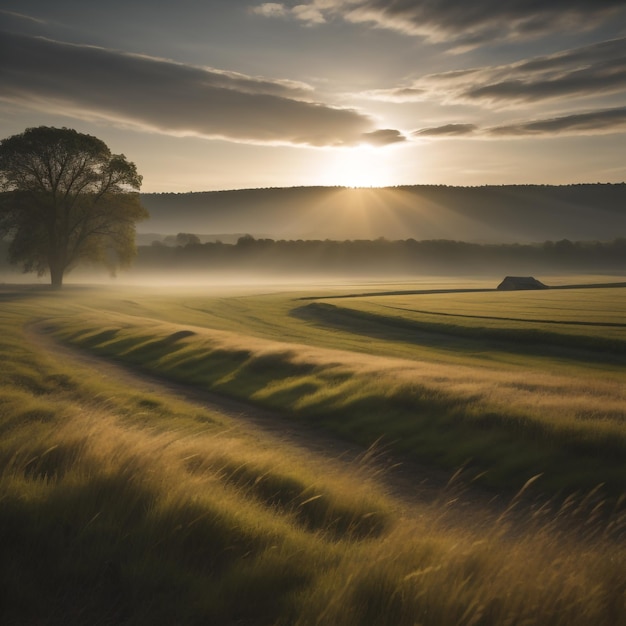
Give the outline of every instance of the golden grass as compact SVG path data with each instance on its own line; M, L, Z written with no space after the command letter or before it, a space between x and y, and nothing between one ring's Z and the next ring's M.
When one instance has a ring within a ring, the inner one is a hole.
M271 340L221 330L159 322L133 315L84 313L47 323L64 340L119 358L162 375L321 422L333 430L367 445L382 437L408 452L453 467L472 459L478 471L488 471L485 479L517 488L535 473L545 473L542 483L548 490L590 488L603 481L615 492L624 489L626 438L626 388L618 368L600 375L580 368L563 372L535 371L522 363L509 368L483 361L481 366L394 358Z
M451 490L433 504L402 504L384 495L366 463L347 469L240 427L232 420L148 387L129 387L120 379L45 351L20 329L30 320L49 317L67 340L137 358L139 362L182 373L186 362L194 373L227 389L238 381L236 372L201 370L208 356L217 350L216 364L241 366L251 397L279 404L292 401L302 413L314 405L350 403L350 394L365 404L385 394L398 405L414 401L415 379L424 380L434 407L474 398L475 420L485 419L484 406L510 403L540 387L537 411L562 411L557 435L568 430L567 416L587 407L586 392L606 409L623 396L615 372L604 381L592 376L575 398L559 405L558 398L573 392L583 380L544 372L519 380L512 371L457 369L443 363L419 363L387 358L374 360L358 355L217 332L123 315L94 314L91 301L41 298L31 305L22 301L3 306L0 393L0 534L4 551L0 566L0 621L7 624L234 624L366 626L461 625L613 626L626 621L626 581L623 513L611 511L598 492L544 505L518 497L501 516L464 509ZM597 420L595 413L587 419L573 418L576 425ZM600 424L621 424L608 414ZM444 392L451 385L456 389L453 399Z
M483 328L504 330L558 333L565 336L590 336L599 335L604 339L626 341L626 288L590 288L559 290L506 292L468 293L444 293L409 295L385 295L334 300L334 304L347 309L374 313L391 320L454 325L471 328Z
M309 527L297 514L255 494L250 482L232 483L229 465L258 469L266 476L265 461L290 466L280 451L256 450L250 441L176 432L157 433L121 425L109 413L76 413L68 406L53 431L33 437L31 427L19 445L3 446L1 487L4 506L0 517L3 535L12 541L6 554L13 567L2 572L4 590L11 595L3 616L29 622L45 618L52 604L56 619L72 625L99 620L103 623L195 624L205 620L267 624L479 624L523 623L548 625L617 624L624 616L623 546L603 536L601 521L593 521L594 534L581 538L560 528L554 516L538 514L524 525L486 518L480 531L446 527L440 520L451 514L435 505L419 509L410 516L388 508L386 527L361 539L347 530L337 535L332 515L326 518L327 526ZM354 508L354 477L325 475L326 490ZM320 478L310 482L305 469L296 478L313 493L320 493ZM292 497L293 480L276 484L276 494Z

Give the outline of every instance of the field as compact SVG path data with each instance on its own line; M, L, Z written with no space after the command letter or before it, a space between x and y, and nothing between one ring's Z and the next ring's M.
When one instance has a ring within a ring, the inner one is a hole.
M171 289L71 287L57 294L38 287L5 287L0 291L3 363L0 400L0 539L5 547L1 565L0 622L8 624L86 624L449 625L613 625L626 622L625 514L626 468L626 287L557 289L539 292L496 292L484 281L431 283L220 286Z

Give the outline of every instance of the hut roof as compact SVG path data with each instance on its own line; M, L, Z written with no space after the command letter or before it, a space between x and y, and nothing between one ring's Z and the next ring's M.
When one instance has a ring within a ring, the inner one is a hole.
M548 287L533 277L507 276L497 287L498 290L528 290L547 289Z

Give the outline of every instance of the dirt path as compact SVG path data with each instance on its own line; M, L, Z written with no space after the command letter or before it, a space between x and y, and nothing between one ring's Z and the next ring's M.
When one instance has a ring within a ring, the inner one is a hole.
M57 360L97 371L98 375L147 393L165 393L215 412L267 441L289 446L295 452L325 462L331 462L340 469L352 470L354 466L365 462L383 492L394 500L404 516L420 515L426 507L437 507L438 516L442 524L480 530L507 510L513 493L497 493L464 481L463 476L420 464L393 454L382 446L370 450L332 435L307 422L207 391L143 372L117 361L109 359L61 343L45 332L45 323L29 324L25 330L27 339L39 348L48 352ZM520 519L520 510L512 514Z

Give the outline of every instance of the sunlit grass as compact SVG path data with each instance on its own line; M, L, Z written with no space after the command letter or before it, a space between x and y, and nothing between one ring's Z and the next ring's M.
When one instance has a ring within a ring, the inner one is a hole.
M517 488L533 475L543 473L542 486L550 491L588 489L603 482L611 492L622 492L626 474L626 400L623 379L615 368L611 376L533 371L527 365L520 379L520 365L514 369L441 363L360 355L356 353L261 339L228 332L154 322L118 315L109 317L85 313L52 323L49 329L65 340L165 376L305 418L367 446L380 438L418 459L453 468L468 463L489 483Z
M450 293L419 295L397 295L353 298L336 301L341 308L374 313L391 321L412 321L417 323L445 325L471 329L496 330L509 332L514 338L515 332L526 331L530 333L585 337L601 337L609 347L611 341L626 343L626 288L607 289L578 289L510 292L466 293L458 294ZM575 337L568 337L575 345Z
M5 624L51 619L65 623L195 624L210 619L225 624L238 620L262 624L411 624L474 623L497 624L524 619L531 624L613 624L624 616L619 597L624 585L620 549L602 537L576 543L546 523L517 532L518 540L506 539L506 522L487 522L484 536L439 527L437 508L425 508L418 519L395 520L388 509L385 524L362 535L336 527L336 517L327 511L304 521L296 512L312 503L304 499L295 510L284 507L303 492L319 493L320 483L299 471L299 480L287 480L274 469L274 482L269 490L259 488L254 474L233 477L233 465L261 470L260 476L268 476L249 444L197 435L192 440L177 431L158 434L120 426L108 413L74 413L75 407L68 406L33 437L32 425L24 424L22 441L3 442L0 526L5 540L2 574ZM353 493L332 486L330 491L358 516ZM285 464L280 452L273 451L272 464ZM356 482L345 486L354 491Z
M3 543L1 616L3 623L34 623L41 620L70 624L99 623L193 623L208 619L221 623L262 616L261 623L272 623L280 618L291 595L311 581L317 568L330 567L342 554L341 542L364 541L387 533L392 525L391 508L382 495L368 492L365 470L355 465L353 476L334 473L331 464L322 469L272 442L260 442L227 420L165 395L127 388L88 369L74 370L57 365L51 357L29 347L16 319L2 328L11 339L4 348L5 367L0 398L0 534ZM20 346L20 363L11 361L11 348ZM27 378L23 372L26 361L30 365Z
M483 367L518 367L551 371L558 369L578 370L585 376L594 364L581 356L563 362L562 355L520 347L538 345L554 352L553 346L543 340L547 334L567 348L568 336L577 333L583 336L581 348L587 340L611 348L613 331L621 336L622 330L614 328L591 328L533 324L519 327L515 323L452 317L415 315L415 319L407 319L411 314L403 310L386 309L373 320L351 314L360 299L329 299L326 304L300 300L302 296L320 298L366 292L405 291L424 289L494 288L498 281L491 279L459 281L438 279L409 283L334 284L297 291L275 286L182 288L174 290L137 288L130 291L93 293L92 306L99 310L136 316L148 325L152 320L231 331L250 336L342 349L364 353ZM396 296L422 308L433 299L450 298L443 311L451 313L460 312L472 298L482 299L486 305L480 314L490 316L494 310L489 299L510 303L501 311L509 316L520 311L517 301L532 294L495 292L483 294L430 294L426 296ZM616 310L611 315L619 324L624 298L614 308L612 299L626 290L605 289L577 291L553 291L551 297L562 298L563 310L579 311L582 303L592 300L596 312ZM614 277L579 276L567 280L576 283L615 281ZM360 300L363 306L370 308L395 296L377 296ZM516 349L505 346L512 332L518 336ZM339 312L320 315L320 307L327 304ZM604 373L610 365L603 356L598 368ZM561 284L564 279L549 277L550 284ZM558 309L556 304L550 310L550 317ZM550 356L560 357L556 362Z
M56 332L64 340L158 373L284 410L367 442L385 425L406 449L440 450L452 465L482 440L481 458L494 465L508 458L515 467L498 469L502 480L538 472L543 441L563 473L581 489L604 473L615 488L623 478L623 389L618 368L607 377L580 377L582 364L563 373L528 372L520 379L518 367L503 368L390 358L277 341L282 318L272 317L294 305L273 295L266 309L258 308L257 336L210 330L178 320L160 321L157 299L152 296L152 315L135 315L108 294L108 312L97 309L100 296L90 293L87 298L61 295L3 302L0 393L0 622L8 624L167 624L368 625L519 624L558 626L612 626L626 621L623 516L609 511L617 501L603 499L600 491L541 506L519 499L500 518L454 510L454 493L443 492L439 502L404 508L383 494L366 464L347 470L245 429L225 417L176 398L150 385L138 387L44 349L29 323L41 319L37 332ZM291 334L306 333L308 325L294 317L285 323ZM173 316L178 309L167 301L161 317ZM588 456L601 464L595 469L585 464ZM544 474L532 486L550 483ZM435 428L442 419L447 432Z

